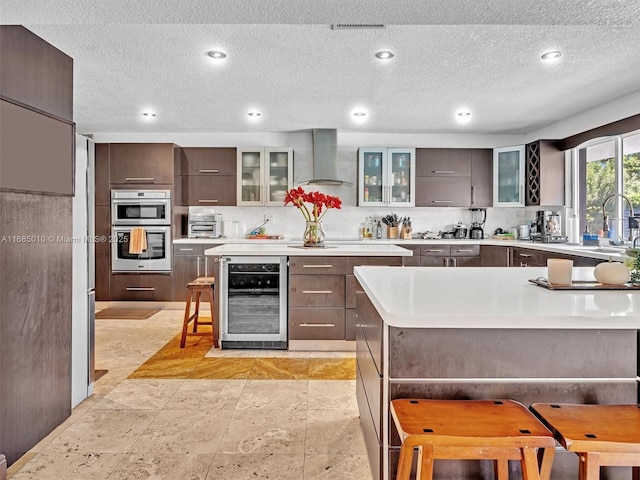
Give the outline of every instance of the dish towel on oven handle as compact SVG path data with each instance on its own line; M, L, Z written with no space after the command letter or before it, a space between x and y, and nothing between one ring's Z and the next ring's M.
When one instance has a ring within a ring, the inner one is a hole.
M147 250L147 243L146 232L144 228L140 227L135 227L130 229L129 250L129 254L141 254Z

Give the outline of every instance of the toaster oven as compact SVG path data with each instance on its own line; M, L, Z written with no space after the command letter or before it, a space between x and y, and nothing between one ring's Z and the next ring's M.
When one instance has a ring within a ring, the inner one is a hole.
M222 234L222 222L220 214L189 214L188 219L188 227L187 236L190 238L219 238Z

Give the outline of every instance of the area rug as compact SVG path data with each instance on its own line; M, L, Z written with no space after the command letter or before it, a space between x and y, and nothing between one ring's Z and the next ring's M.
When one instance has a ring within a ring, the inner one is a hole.
M160 311L160 309L150 309L128 308L107 308L96 313L95 318L98 319L111 319L142 320L147 319Z
M257 358L237 356L204 357L211 348L213 342L211 336L187 337L186 348L180 349L180 334L178 334L133 372L128 378L133 379L149 378L180 379L236 379L267 380L271 379L312 380L354 380L356 373L356 358L273 358L263 357Z

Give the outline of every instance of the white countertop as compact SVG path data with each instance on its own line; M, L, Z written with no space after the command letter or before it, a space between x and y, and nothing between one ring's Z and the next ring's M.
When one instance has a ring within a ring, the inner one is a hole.
M508 246L528 248L549 252L561 253L605 260L610 258L621 262L625 257L620 250L611 249L611 252L597 251L593 248L585 247L578 245L536 243L529 241L489 240L457 240L453 239L443 240L427 240L413 239L409 240L393 239L369 240L348 239L344 240L327 240L327 246L359 245L376 247L386 245L429 245L446 244ZM185 243L209 245L240 245L244 244L253 246L260 245L300 245L301 241L288 238L277 240L262 240L239 238L230 239L230 238L221 237L216 239L202 239L186 238L174 239L172 243L179 244ZM601 248L607 249L607 246Z
M412 256L412 251L392 244L361 244L339 245L329 245L323 248L317 247L312 247L304 248L299 241L295 244L280 243L274 242L266 243L255 241L252 244L242 243L225 244L210 248L204 251L205 255L226 256Z
M473 268L419 267L383 267L363 266L354 268L356 276L385 323L392 327L415 328L444 328L593 329L609 328L618 329L640 329L640 291L600 291L550 290L531 284L528 279L547 276L546 268L477 267ZM573 280L594 280L592 267L578 267L573 269Z

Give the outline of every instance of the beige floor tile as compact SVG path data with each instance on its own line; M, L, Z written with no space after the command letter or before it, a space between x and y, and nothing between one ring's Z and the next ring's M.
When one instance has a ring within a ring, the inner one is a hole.
M215 457L206 480L279 480L303 480L304 457L303 453L295 454L225 454L219 453Z
M308 380L275 380L266 382L263 380L248 380L238 401L237 408L239 410L288 411L299 411L306 412L308 395Z
M372 480L371 470L366 455L305 455L304 480Z
M304 452L305 424L306 413L297 411L285 412L245 410L236 410L233 415L220 445L218 453L240 453L244 454L255 453L284 453L291 454Z
M309 380L309 393L308 408L311 410L347 410L358 411L356 396L356 380Z
M162 410L137 440L131 448L129 453L154 453L215 454L219 445L228 422L231 417L231 412L222 410L204 410L196 412L192 410Z
M367 455L361 429L358 412L351 410L308 410L307 417L305 449L305 454L340 455Z
M204 357L232 357L257 358L261 352L260 350L231 349L224 349L212 347L207 353Z
M273 350L261 350L258 355L259 358L309 358L311 352L299 351Z
M48 445L42 451L48 453L127 453L136 440L149 425L159 412L154 410L112 410L92 409L79 420L71 425Z
M107 480L176 480L180 479L191 480L205 480L214 456L213 454L177 454L166 453L162 454L136 454L126 455Z
M137 379L135 380L125 380L117 386L95 405L93 409L136 409L157 410L162 409L170 398L172 397L185 380L177 380L165 379L161 380L151 379Z
M310 352L309 357L312 358L356 358L356 351L337 351L333 352L329 351L313 351L315 352Z
M244 387L246 381L242 379L233 380L186 379L165 406L166 409L173 410L178 409L201 410L234 410ZM197 417L200 414L194 413L192 414Z
M11 476L11 480L106 480L110 474L124 455L120 454L91 453L83 454L72 452L65 453L39 453L16 473Z

